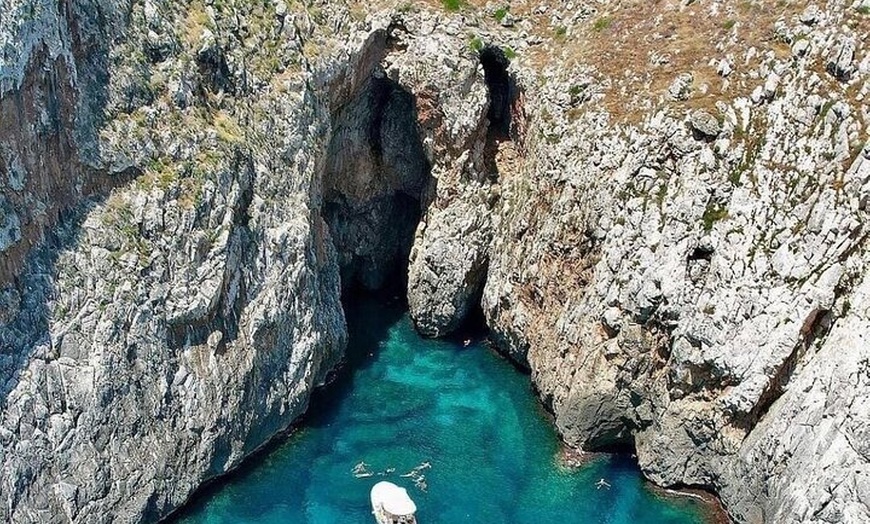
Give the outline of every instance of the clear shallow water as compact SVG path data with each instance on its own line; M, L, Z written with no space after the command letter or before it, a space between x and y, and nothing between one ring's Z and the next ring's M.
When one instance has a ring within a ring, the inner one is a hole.
M407 488L418 507L418 519L421 524L487 523L498 524L696 524L704 522L704 507L693 499L662 497L651 491L641 478L636 466L626 457L604 456L572 471L558 466L559 441L530 389L528 377L478 342L464 348L458 342L425 340L418 336L402 309L365 298L350 308L350 366L336 382L315 396L302 427L281 444L199 498L178 520L184 524L253 523L297 523L302 524L373 523L368 492L377 481L386 479ZM432 468L424 471L428 491L420 491L411 480L398 476L428 460ZM396 468L393 474L355 479L352 468L363 460L376 472ZM611 484L611 489L596 489L595 483L603 477Z

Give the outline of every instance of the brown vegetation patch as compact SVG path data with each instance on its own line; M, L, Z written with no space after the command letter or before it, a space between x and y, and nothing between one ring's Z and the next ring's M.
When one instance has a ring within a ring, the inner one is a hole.
M593 66L608 87L603 105L617 119L634 120L662 101L667 102L667 90L676 77L683 73L692 73L694 77L692 93L685 105L692 108L714 109L716 101L747 95L765 79L750 78L742 73L761 63L758 55L747 64L743 59L750 47L756 47L762 54L772 49L778 56L786 56L790 51L786 43L777 40L773 25L779 20L785 20L798 13L803 2L784 0L776 2L744 1L727 1L716 4L697 2L684 7L678 0L622 0L602 11L582 29L575 42L567 42L566 57ZM717 73L718 62L732 55L736 72L729 78L724 78Z

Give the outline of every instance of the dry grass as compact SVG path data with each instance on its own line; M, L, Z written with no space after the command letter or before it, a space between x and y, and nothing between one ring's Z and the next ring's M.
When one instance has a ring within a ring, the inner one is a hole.
M210 21L203 4L201 0L195 0L190 3L186 13L183 26L184 30L183 38L188 48L195 48L199 42L200 38Z
M685 7L682 0L590 0L584 4L591 9L573 24L571 19L578 11L569 12L558 0L512 0L509 13L531 23L531 33L543 39L543 43L520 51L524 63L543 71L548 64L563 69L590 67L596 72L598 86L602 88L604 97L595 107L607 110L616 121L635 122L662 105L672 105L688 110L702 108L715 112L716 103L747 96L766 79L748 73L757 68L771 51L780 59L791 55L790 46L775 35L775 23L784 21L792 25L808 4L808 0L724 0L717 2L695 2ZM484 12L489 0L463 0L458 8L447 8L442 0L374 0L367 2L352 0L351 5L370 12L392 6L402 10L425 9L474 17L492 30L498 27L497 17ZM690 71L694 76L693 93L688 101L672 103L665 94L677 75ZM870 34L870 16L853 9L847 13L843 24L850 27L856 35ZM716 72L718 61L733 56L734 73L725 79ZM746 63L745 58L750 47L758 52ZM557 12L562 19L553 18Z
M224 111L218 111L214 116L213 121L213 125L219 139L230 144L238 144L242 142L244 137L244 133L236 120Z
M726 0L717 4L715 13L710 2L696 2L686 7L681 0L596 0L588 3L594 8L584 19L573 25L566 19L554 24L552 14L563 8L563 3L555 1L514 0L510 5L510 13L531 22L532 32L544 39L544 44L525 50L522 57L531 65L543 69L548 63L563 67L592 66L606 95L600 104L618 120L635 121L666 100L666 90L680 73L692 72L695 78L691 100L681 103L687 108L714 108L717 101L747 95L764 80L740 74L760 64L762 55L745 65L742 60L750 46L765 52L772 50L780 57L790 54L788 45L775 39L774 24L779 20L790 20L806 7L806 0ZM407 10L423 8L448 11L441 0L419 0L415 2L376 2L367 4L370 10L395 5ZM498 22L495 18L484 14L485 0L466 0L457 11L470 15L477 14L481 22L495 26ZM731 54L737 66L734 75L726 80L717 74L716 63ZM856 12L853 23L865 23L870 17ZM656 63L654 56L667 59ZM539 10L542 5L548 7L543 14Z
M750 46L765 50L772 49L779 57L790 52L788 46L774 38L774 22L796 15L805 4L794 0L773 2L725 1L716 13L711 12L709 3L697 2L685 7L677 0L621 0L611 4L602 4L602 9L589 20L570 29L568 38L557 37L555 29L547 32L554 48L562 48L560 55L538 54L537 59L587 64L595 68L603 85L607 86L603 105L616 119L632 120L648 112L650 107L663 100L669 86L680 73L691 72L694 76L693 96L685 105L692 108L713 108L718 100L748 95L761 80L750 82L738 76L740 71L727 81L716 73L716 63L731 54L742 70L758 64L742 64L743 57ZM546 22L545 17L539 17L538 24Z

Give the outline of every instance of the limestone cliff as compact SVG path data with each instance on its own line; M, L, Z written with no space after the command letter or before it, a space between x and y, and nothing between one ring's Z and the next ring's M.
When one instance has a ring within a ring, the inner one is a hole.
M3 40L20 55L3 55L3 90L4 262L0 335L1 381L2 520L17 522L86 522L154 520L181 504L204 480L229 469L304 411L308 393L340 358L346 336L340 303L337 258L319 211L319 182L331 102L299 90L273 91L253 104L245 103L260 80L232 62L246 60L244 46L224 51L241 37L228 15L196 3L186 7L154 4L15 2L3 6ZM322 81L353 90L346 68L365 69L364 56L356 55ZM282 138L269 149L254 145L271 134ZM279 34L271 13L259 13L267 27Z
M717 493L736 522L864 522L870 519L869 404L867 201L870 194L868 1L784 2L692 1L466 4L454 12L439 4L269 1L16 0L0 5L0 440L0 519L16 522L134 522L161 519L185 501L201 483L228 470L303 413L310 392L341 359L346 336L340 298L342 286L382 287L406 268L409 307L419 331L436 337L450 332L479 306L501 348L527 368L567 443L588 448L634 445L645 475L665 486L699 486Z

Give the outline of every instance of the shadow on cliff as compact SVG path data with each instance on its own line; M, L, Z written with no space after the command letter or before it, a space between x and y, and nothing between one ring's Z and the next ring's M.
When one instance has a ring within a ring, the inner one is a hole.
M479 54L479 59L484 71L484 78L489 92L490 102L487 116L489 121L489 132L499 139L510 140L511 136L511 126L513 117L511 109L512 103L516 98L518 89L516 82L507 71L510 61L502 49L494 46L489 46L482 49Z
M381 73L373 75L349 101L332 114L334 129L327 148L326 163L322 179L324 201L321 214L329 227L333 242L338 252L342 283L345 292L357 287L372 291L391 286L393 281L404 282L415 231L422 215L422 202L428 189L434 182L417 125L416 97L398 83L385 77Z
M523 153L527 123L525 112L523 91L513 74L509 72L510 59L501 48L494 46L486 46L479 52L479 60L484 70L484 76L490 100L490 104L487 116L489 123L484 151L484 162L490 179L499 179L500 171L503 167L512 171L517 169L515 163Z
M59 358L63 342L63 333L52 340L51 329L52 318L55 314L52 305L56 299L57 262L63 252L74 247L81 237L83 224L89 213L106 198L108 192L93 195L76 206L59 212L56 226L45 234L41 242L27 254L21 271L3 292L17 294L17 314L8 322L0 325L0 395L0 409L5 409L8 395L18 384L20 374L33 358L49 361ZM138 176L138 171L130 170L117 177L119 183L129 181ZM78 311L71 311L66 314L74 318Z

